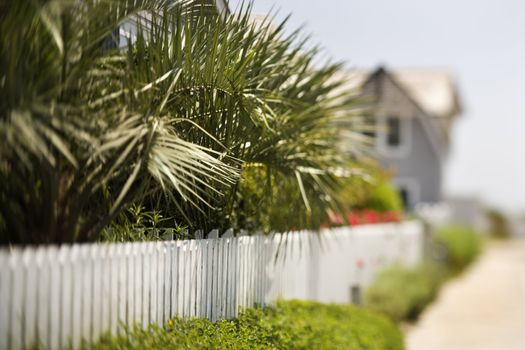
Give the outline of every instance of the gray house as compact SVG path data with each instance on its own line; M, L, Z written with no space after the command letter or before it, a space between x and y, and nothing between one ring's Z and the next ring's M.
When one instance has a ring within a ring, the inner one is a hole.
M376 127L369 135L374 137L376 149L381 162L393 175L393 183L398 189L407 209L412 211L417 203L436 203L442 201L443 171L449 148L451 128L454 121L461 111L458 95L452 76L445 71L421 70L389 70L382 67L370 73L355 73L363 95L373 102L371 118Z
M151 21L152 17L151 13L145 12L140 12L135 15L133 19L123 23L117 30L109 36L104 45L105 48L110 48L125 47L129 40L135 40L137 32L137 21L140 21L144 25ZM231 12L229 8L227 0L200 0L195 2L195 6L202 6L203 10L216 12L222 16L228 16ZM173 0L173 4L177 5L178 1L177 0Z

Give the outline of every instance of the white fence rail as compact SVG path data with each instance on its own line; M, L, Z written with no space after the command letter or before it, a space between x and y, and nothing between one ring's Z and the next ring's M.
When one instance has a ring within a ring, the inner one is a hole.
M0 349L22 349L38 343L49 349L79 346L82 340L96 340L103 331L118 332L120 324L138 324L163 323L175 315L186 317L205 317L212 320L235 317L242 308L258 305L265 305L279 298L311 299L326 302L350 302L352 288L361 287L370 282L380 267L395 262L413 264L421 259L423 243L423 228L417 221L395 224L384 224L327 230L320 233L292 233L269 236L245 236L210 239L145 243L96 244L0 250Z

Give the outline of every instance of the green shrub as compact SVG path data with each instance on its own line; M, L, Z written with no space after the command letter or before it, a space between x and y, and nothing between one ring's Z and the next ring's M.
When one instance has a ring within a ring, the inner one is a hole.
M139 327L127 330L125 334L117 337L104 336L97 344L85 345L85 349L260 349L339 349L396 350L404 348L402 337L398 328L383 316L349 305L326 305L312 302L298 301L282 301L274 307L263 309L251 309L241 314L239 318L234 320L224 320L213 323L204 319L174 319L168 322L165 328L153 325L144 330Z
M435 233L435 239L437 243L444 247L445 253L445 258L448 268L454 273L459 273L471 263L479 254L481 250L481 240L478 234L472 229L467 226L455 225L451 225L440 229Z
M389 316L393 321L412 320L416 319L428 304L433 301L438 291L440 286L446 277L446 270L438 264L426 263L413 268L409 268L397 265L388 268L382 271L374 282L367 290L365 294L365 305L369 308Z
M391 211L403 211L403 206L402 201L398 192L395 188L390 182L385 179L379 181L372 191L369 197L365 202L360 205L365 209L371 209L376 210L380 212Z
M430 261L413 268L404 267L399 265L390 267L381 272L375 281L367 290L365 294L365 305L371 309L387 315L394 321L413 320L417 318L429 303L433 301L442 285L447 278L460 272L478 257L481 247L481 241L478 235L471 229L464 226L452 225L438 230L434 235L435 243L433 255L440 255L438 261Z
M491 236L495 238L502 239L509 238L511 234L509 224L508 218L501 212L495 209L491 209L487 211L486 215L489 222L489 232Z

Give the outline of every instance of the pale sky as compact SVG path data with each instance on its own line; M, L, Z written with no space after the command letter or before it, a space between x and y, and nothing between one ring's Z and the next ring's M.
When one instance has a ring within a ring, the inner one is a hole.
M450 194L474 195L489 203L513 212L525 211L525 135L525 0L517 0L297 0L255 0L254 13L263 15L273 8L279 10L280 17L292 12L289 28L295 28L304 24L306 31L311 33L313 41L320 44L329 56L339 61L346 61L349 67L370 68L383 64L390 68L445 68L455 73L465 111L454 127L451 153L447 162L445 177L445 193ZM233 10L238 1L229 1Z

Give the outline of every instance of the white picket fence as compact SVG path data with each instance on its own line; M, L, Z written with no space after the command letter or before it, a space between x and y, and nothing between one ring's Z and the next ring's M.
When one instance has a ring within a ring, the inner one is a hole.
M280 298L310 299L326 302L350 302L354 291L370 282L381 267L395 262L414 264L421 260L423 244L423 228L419 222L405 222L397 224L384 224L339 228L318 233L303 232L263 236L242 236L211 239L142 243L69 245L18 249L0 250L0 349L21 349L39 343L50 350L68 347L78 348L82 340L96 340L104 330L115 334L121 329L120 325L163 323L173 316L192 317L205 317L212 320L235 317L242 308L269 304Z

